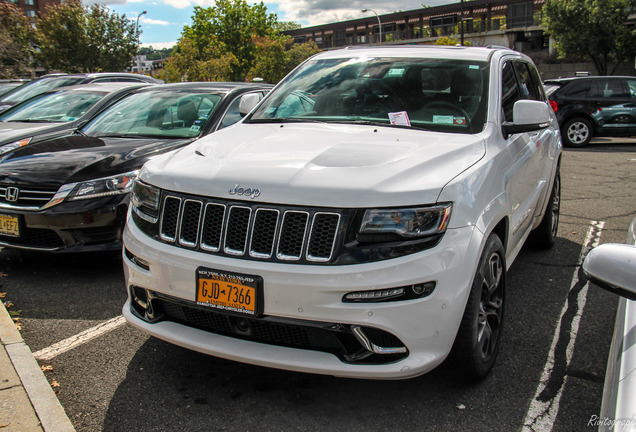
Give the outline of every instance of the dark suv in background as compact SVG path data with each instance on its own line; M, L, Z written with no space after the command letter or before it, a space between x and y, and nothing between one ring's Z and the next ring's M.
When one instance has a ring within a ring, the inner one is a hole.
M544 81L545 88L551 105L556 113L562 133L564 145L572 147L583 147L587 145L593 136L627 136L636 135L636 77L601 76L603 77L581 77L553 79Z

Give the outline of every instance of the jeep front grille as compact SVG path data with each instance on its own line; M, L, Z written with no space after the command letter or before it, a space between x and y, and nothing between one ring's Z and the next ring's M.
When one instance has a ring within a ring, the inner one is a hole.
M205 198L167 193L163 199L159 229L159 236L162 241L186 248L230 256L287 262L301 262L320 263L328 262L333 259L343 212L316 208L303 208L241 202L221 202Z

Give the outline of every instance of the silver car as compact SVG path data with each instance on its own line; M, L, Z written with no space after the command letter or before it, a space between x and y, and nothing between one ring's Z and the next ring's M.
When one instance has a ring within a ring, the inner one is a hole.
M630 227L626 244L607 243L594 248L587 256L583 264L583 270L592 283L621 296L618 307L613 338L608 359L601 410L596 423L599 427L599 431L636 431L636 218Z

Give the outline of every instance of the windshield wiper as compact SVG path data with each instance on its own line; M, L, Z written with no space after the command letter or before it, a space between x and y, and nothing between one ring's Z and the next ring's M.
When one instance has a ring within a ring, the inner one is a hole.
M327 121L313 118L300 118L297 117L293 118L271 118L251 119L244 123L324 123Z
M7 120L7 122L14 122L33 123L56 123L56 121L40 119L23 119L19 120Z
M184 139L197 138L195 137L168 135L161 135L139 134L105 134L103 135L96 135L95 138L133 138L148 139L146 138L155 139Z

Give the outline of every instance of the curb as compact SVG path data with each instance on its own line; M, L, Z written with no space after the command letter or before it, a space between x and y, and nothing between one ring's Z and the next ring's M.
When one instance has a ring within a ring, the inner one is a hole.
M43 430L47 432L76 432L64 409L28 346L24 342L2 301L0 301L0 341L7 353L10 361L25 391Z

